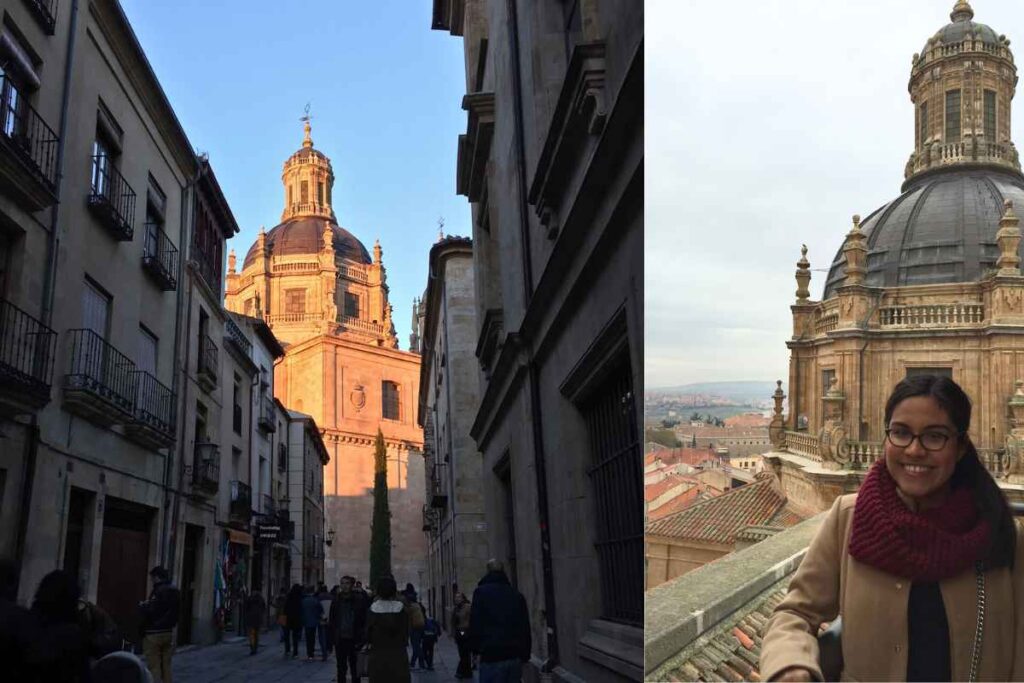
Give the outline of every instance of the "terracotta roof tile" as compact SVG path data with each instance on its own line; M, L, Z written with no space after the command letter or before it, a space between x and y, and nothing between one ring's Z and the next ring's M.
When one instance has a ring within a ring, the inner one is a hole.
M785 504L786 498L775 486L774 479L765 477L749 484L735 488L711 499L694 504L679 512L656 520L648 520L644 534L725 544L733 544L737 533L750 525L765 525Z
M644 489L645 501L649 503L655 500L672 489L683 484L692 483L685 477L681 475L670 474L657 483L646 485Z

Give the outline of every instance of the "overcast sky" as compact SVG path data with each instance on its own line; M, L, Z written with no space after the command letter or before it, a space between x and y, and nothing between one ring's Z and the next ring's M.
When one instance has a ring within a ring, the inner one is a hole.
M795 270L801 243L808 244L812 272L811 295L820 300L825 274L856 214L864 216L899 195L905 164L913 148L914 113L907 89L912 57L948 19L955 0L861 0L855 4L814 0L747 0L725 3L702 0L648 0L645 6L647 33L646 62L645 381L648 388L714 380L786 380ZM1018 59L1024 59L1024 4L1018 0L971 0L976 20L1009 37ZM1013 112L1014 141L1021 147L1024 104Z

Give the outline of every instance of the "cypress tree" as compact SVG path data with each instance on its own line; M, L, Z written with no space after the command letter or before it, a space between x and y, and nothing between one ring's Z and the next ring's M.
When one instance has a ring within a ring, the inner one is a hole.
M370 588L376 589L377 581L381 576L391 574L391 550L390 515L388 499L386 452L383 436L379 427L375 442L374 460L375 472L373 496L374 502L371 532L370 559Z

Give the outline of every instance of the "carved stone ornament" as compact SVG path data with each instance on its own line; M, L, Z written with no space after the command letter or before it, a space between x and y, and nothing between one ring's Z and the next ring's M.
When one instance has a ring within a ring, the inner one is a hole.
M361 411L366 406L366 395L363 386L358 384L357 383L350 394L350 400L357 411Z
M844 414L845 396L838 387L838 377L833 377L830 386L823 398L825 418L824 424L818 435L820 452L824 460L842 466L848 465L850 460L849 445L847 439L847 433L844 422Z

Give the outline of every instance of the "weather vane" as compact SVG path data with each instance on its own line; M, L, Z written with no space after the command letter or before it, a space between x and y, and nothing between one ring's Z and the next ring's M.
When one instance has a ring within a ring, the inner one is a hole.
M299 119L301 120L299 121L308 122L313 118L310 113L311 107L311 103L307 102L305 106L304 111L305 115Z
M444 217L440 216L437 221L439 229L438 237L439 241L444 239L444 234L443 229L445 224Z

